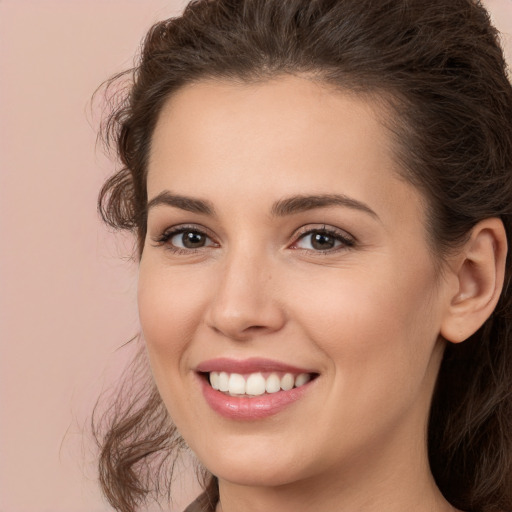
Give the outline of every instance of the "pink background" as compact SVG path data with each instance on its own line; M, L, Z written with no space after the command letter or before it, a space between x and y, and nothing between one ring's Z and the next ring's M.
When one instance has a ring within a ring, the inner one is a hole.
M93 445L83 433L96 397L114 381L130 352L124 350L114 351L138 331L136 304L136 264L129 261L130 240L110 234L101 224L96 213L96 195L104 179L114 168L94 144L99 114L91 109L90 98L97 86L112 74L129 67L142 35L154 21L180 12L187 0L0 0L0 501L0 512L97 512L110 510L100 495L96 482ZM487 0L498 27L506 34L512 34L512 0ZM172 510L180 510L195 491L187 480ZM512 56L512 36L504 35L505 46Z

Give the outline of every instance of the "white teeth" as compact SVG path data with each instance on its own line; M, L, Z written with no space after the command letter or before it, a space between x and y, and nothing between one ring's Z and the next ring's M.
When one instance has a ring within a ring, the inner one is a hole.
M219 373L217 372L211 372L210 375L210 383L213 389L218 390L219 388Z
M244 378L241 374L232 373L229 378L229 390L228 390L230 394L241 394L239 395L245 394L246 383Z
M261 373L254 373L256 374L251 374L248 378L246 382L246 394L256 396L264 394L266 389L266 381L264 377L263 377Z
M288 373L286 374L285 374L281 380L281 389L285 390L285 391L289 390L293 388L295 379L294 378L292 374Z
M229 375L225 372L220 372L218 381L219 391L226 392L229 390ZM216 372L211 372L214 373Z
M295 379L295 387L299 387L305 384L310 381L310 375L306 373L302 373L304 374L299 374Z
M275 393L281 390L287 391L295 387L299 387L305 384L311 380L311 375L304 373L295 376L289 372L280 377L277 373L272 373L266 378L260 373L253 373L245 376L235 373L230 374L226 372L210 372L209 379L211 385L213 389L233 395L241 395L258 396L267 393Z
M280 380L279 376L277 374L273 373L266 380L266 384L265 388L267 393L274 393L281 390Z

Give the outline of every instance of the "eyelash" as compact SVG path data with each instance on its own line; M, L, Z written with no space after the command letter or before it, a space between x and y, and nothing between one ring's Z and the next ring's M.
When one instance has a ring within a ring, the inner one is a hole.
M356 240L351 236L341 231L324 226L321 228L308 228L294 235L294 241L290 248L294 250L326 255L335 253L341 250L346 250L356 246ZM213 239L206 231L195 226L188 226L184 225L169 229L165 231L153 240L156 246L165 246L165 249L179 255L189 255L194 254L209 246L196 248L183 249L172 245L168 242L175 236L187 232L195 233L213 240ZM292 247L300 241L314 234L319 234L328 236L341 243L339 247L326 250L317 250ZM213 246L218 245L215 241Z
M356 241L355 238L340 230L324 226L320 228L306 228L301 232L299 231L295 236L295 240L292 245L296 245L300 241L314 234L325 235L341 243L339 247L326 250L318 250L298 248L294 248L294 250L304 251L309 253L313 252L317 254L321 254L326 255L335 253L339 251L350 249L356 245Z
M158 246L165 246L165 249L170 251L175 254L182 255L188 255L196 253L203 249L205 247L185 249L171 245L169 242L174 236L184 233L189 232L198 234L212 240L212 237L204 230L192 225L182 225L164 231L161 235L154 239L155 245Z

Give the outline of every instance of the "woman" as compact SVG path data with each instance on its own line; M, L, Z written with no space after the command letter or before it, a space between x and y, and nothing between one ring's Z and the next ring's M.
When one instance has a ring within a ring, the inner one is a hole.
M106 421L106 433L96 432L101 447L100 474L103 490L116 511L134 511L143 500L170 491L171 465L185 443L202 463L205 492L188 510L235 512L258 511L512 511L512 342L510 338L510 262L506 243L511 234L512 176L512 93L497 36L482 5L469 0L202 0L190 3L181 17L157 23L148 33L128 91L104 128L108 140L115 143L123 168L103 186L99 209L108 224L136 232L140 265L138 301L144 344L137 364L151 379L120 396Z

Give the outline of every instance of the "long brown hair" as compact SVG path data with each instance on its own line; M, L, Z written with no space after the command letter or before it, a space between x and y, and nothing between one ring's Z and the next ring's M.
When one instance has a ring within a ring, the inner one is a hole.
M145 38L137 66L109 82L107 91L128 78L128 83L103 127L104 142L116 148L122 168L104 184L99 197L99 210L106 223L117 228L132 230L136 234L139 257L143 251L146 232L146 171L151 136L164 102L178 89L197 80L216 78L245 82L262 81L285 73L306 74L341 89L383 98L392 114L386 122L394 140L396 157L404 177L420 189L428 201L430 244L439 258L462 242L475 224L486 217L502 218L508 239L512 241L512 89L507 77L502 51L486 10L475 0L199 0L189 3L182 16L154 24ZM474 512L512 511L512 290L509 286L512 273L510 254L507 259L505 286L497 308L481 329L462 344L447 346L433 398L428 431L428 447L432 472L441 491L455 507ZM117 511L129 512L164 488L170 498L170 470L183 444L147 371L143 347L133 366L141 371L141 376L114 399L114 405L103 417L93 416L93 428L100 450L100 480L105 495ZM205 471L206 501L213 505L217 498L216 479Z

